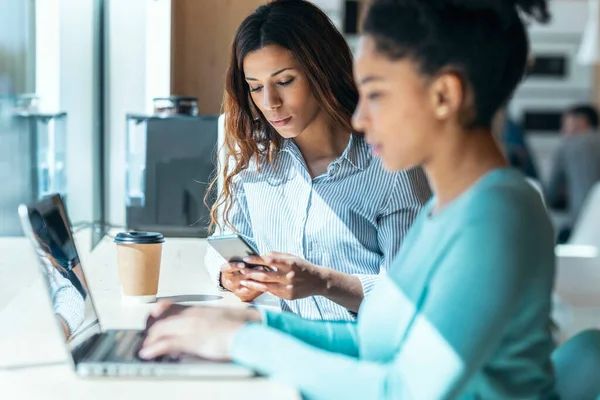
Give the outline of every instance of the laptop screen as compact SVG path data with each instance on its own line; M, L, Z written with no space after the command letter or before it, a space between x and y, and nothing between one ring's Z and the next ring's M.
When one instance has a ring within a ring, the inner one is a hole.
M29 220L23 221L26 233L31 237L41 261L40 265L49 291L53 310L56 320L65 336L65 340L71 343L73 338L80 335L90 327L98 324L98 319L95 311L75 244L64 204L60 196L56 195L44 199L26 207L26 214L21 210L21 217ZM25 222L29 222L29 228Z

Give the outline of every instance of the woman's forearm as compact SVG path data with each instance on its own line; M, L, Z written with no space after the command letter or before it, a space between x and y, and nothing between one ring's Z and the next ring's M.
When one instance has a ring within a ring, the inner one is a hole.
M347 274L328 268L323 268L323 277L325 284L319 295L323 296L344 307L353 312L357 312L364 297L364 294L362 284L359 278L353 275Z

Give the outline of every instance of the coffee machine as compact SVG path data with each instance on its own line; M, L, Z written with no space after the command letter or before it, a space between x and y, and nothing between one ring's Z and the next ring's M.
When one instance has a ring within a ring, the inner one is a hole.
M189 105L189 98L184 98L187 105L174 109L185 110L185 113L173 112L173 108L165 106L165 98L160 99L160 106L153 115L127 114L126 209L127 229L162 232L165 236L186 237L207 237L210 220L210 208L215 201L216 189L207 196L207 191L211 180L215 177L217 168L217 147L218 115L194 115L194 107Z

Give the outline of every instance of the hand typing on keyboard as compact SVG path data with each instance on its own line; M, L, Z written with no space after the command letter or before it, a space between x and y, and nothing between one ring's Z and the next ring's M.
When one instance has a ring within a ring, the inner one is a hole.
M150 359L145 359L140 357L139 353L148 334L149 329L159 320L164 319L170 316L175 315L186 309L188 306L169 303L169 307L157 316L154 315L155 313L150 314L147 318L145 329L141 332L141 339L138 343L134 352L137 359L144 361L161 362L176 362L180 360L182 354L171 354L158 356Z
M260 313L254 309L234 309L215 307L185 306L168 303L159 303L148 319L146 328L143 333L145 337L139 355L142 359L149 360L161 356L172 354L189 354L212 360L226 361L230 360L229 351L235 333L246 323L254 321L260 321Z

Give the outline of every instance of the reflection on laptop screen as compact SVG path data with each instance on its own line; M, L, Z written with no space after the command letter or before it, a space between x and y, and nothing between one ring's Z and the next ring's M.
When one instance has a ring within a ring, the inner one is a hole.
M65 335L65 339L69 339L97 321L97 316L94 309L70 228L63 202L59 196L53 196L28 207L28 214L37 251L40 257L51 297L54 313Z

